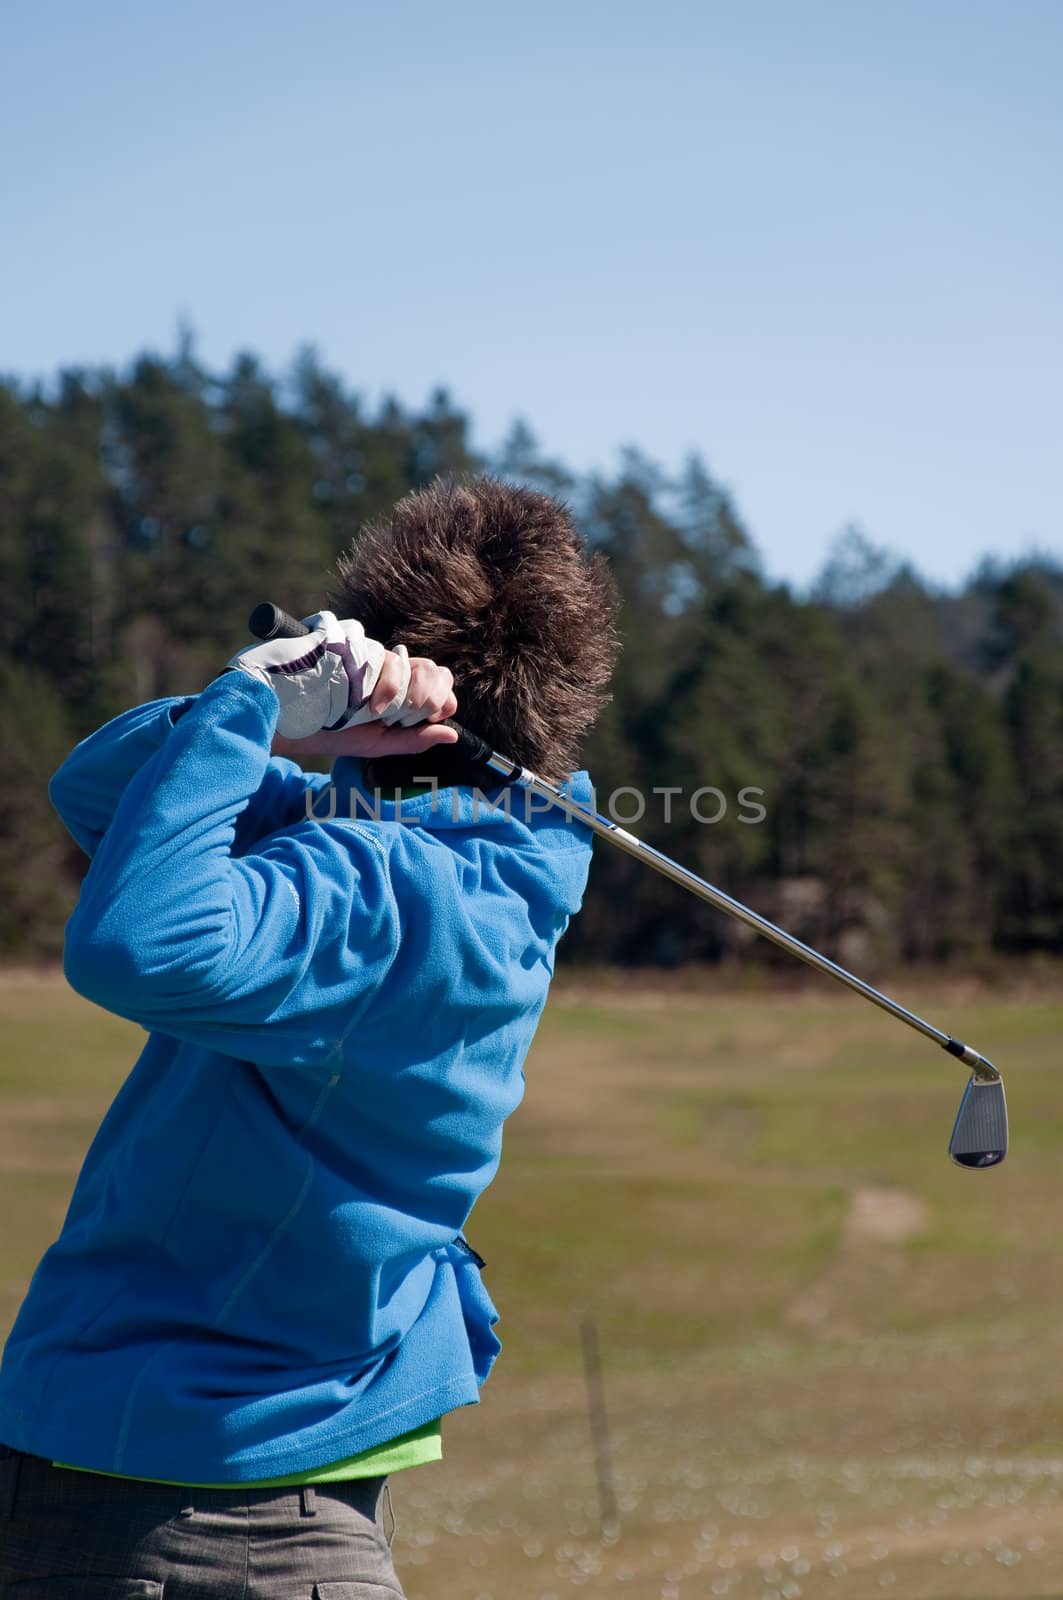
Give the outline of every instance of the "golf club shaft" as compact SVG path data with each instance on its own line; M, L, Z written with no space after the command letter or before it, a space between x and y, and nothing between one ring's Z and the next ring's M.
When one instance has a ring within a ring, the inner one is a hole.
M498 752L452 720L447 724L456 729L465 752L505 781L540 796L630 856L641 861L718 910L740 922L816 970L842 984L929 1039L971 1068L975 1079L986 1083L1001 1079L996 1067L972 1047L936 1028L905 1007L643 841L604 815L569 798L562 790ZM309 631L304 624L268 602L254 609L249 624L250 632L261 638L298 637Z
M492 770L531 792L547 798L622 851L648 865L716 909L742 923L818 971L838 981L973 1067L976 1076L991 1081L1000 1076L996 1068L977 1052L932 1025L902 1005L645 842L601 814L568 799L559 789L494 752L488 764Z

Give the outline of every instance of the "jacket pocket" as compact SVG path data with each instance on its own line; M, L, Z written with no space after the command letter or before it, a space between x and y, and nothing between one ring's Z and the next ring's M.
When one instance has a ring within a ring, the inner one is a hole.
M501 1343L492 1330L499 1319L499 1314L482 1281L481 1273L485 1263L460 1234L445 1250L454 1273L477 1383L483 1385L501 1349Z

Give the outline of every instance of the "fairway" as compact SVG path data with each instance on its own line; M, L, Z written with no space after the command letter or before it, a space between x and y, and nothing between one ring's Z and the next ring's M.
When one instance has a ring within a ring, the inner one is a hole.
M897 979L890 992L995 1059L1006 1076L1013 1149L1003 1168L979 1175L950 1166L944 1151L966 1073L960 1065L864 1004L820 984L785 994L706 983L565 979L556 987L527 1066L528 1096L508 1128L502 1171L467 1225L501 1314L504 1351L481 1404L446 1421L444 1462L395 1479L396 1559L411 1600L559 1600L572 1591L672 1600L725 1595L761 1600L1042 1597L1063 1593L1063 1277L1057 1248L1063 1108L1057 1086L1063 1007L1051 974L992 986ZM77 999L58 978L11 974L0 979L5 1045L0 1071L1 1322L5 1333L38 1255L58 1231L80 1158L144 1035ZM593 1317L602 1349L621 1526L618 1540L603 1545L581 1365L579 1324Z

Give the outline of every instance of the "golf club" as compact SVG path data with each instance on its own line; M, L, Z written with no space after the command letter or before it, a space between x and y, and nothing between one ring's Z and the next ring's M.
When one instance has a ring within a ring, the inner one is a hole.
M949 1141L949 1155L956 1164L971 1169L994 1167L1003 1161L1009 1144L1005 1091L999 1070L975 1049L934 1026L643 841L603 815L568 798L562 790L490 748L482 739L450 720L460 737L456 748L471 761L480 763L508 784L514 784L551 802L624 852L640 860L718 910L739 921L810 966L837 981L928 1038L971 1069ZM263 640L300 637L310 631L305 624L269 602L256 606L249 620L250 633Z

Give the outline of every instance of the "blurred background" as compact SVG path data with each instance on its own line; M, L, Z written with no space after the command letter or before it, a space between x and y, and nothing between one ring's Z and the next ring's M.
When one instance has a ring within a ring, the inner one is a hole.
M643 1596L1044 1596L1063 1589L1058 1137L1063 1125L1054 1079L1063 1011L1063 521L1059 490L1063 348L1063 11L1051 0L603 4L189 4L174 10L49 2L9 8L0 27L0 215L0 729L6 802L0 824L1 1321L10 1322L39 1253L56 1234L86 1143L137 1052L137 1032L71 995L56 966L83 865L46 806L46 781L73 742L131 703L199 689L244 639L249 605L268 596L303 614L322 605L335 555L403 493L438 474L488 469L562 494L617 574L626 640L612 704L586 755L601 800L625 785L647 797L635 831L1001 1061L1011 1097L1015 1153L999 1173L959 1174L942 1155L962 1078L918 1041L621 856L598 849L585 911L572 929L500 1176L469 1224L503 1317L504 1356L480 1407L447 1425L447 1463L396 1480L399 1564L412 1600L557 1600L571 1588ZM604 1541L578 1330L590 1318L601 1342L620 1528ZM694 818L685 797L707 786L727 801L717 823ZM765 816L742 823L739 793L753 787Z

